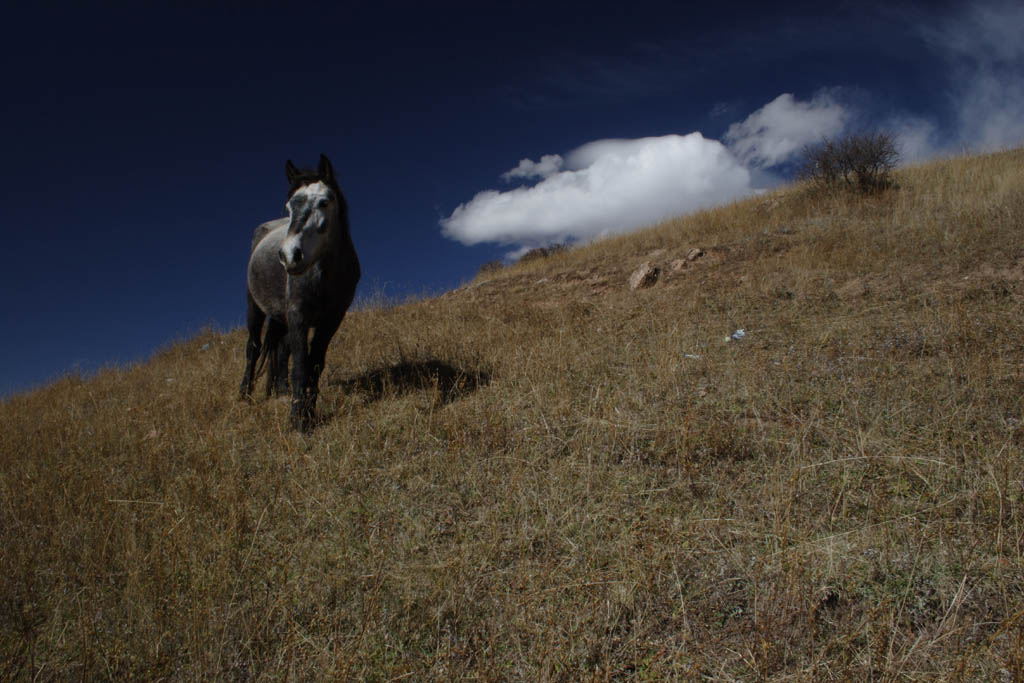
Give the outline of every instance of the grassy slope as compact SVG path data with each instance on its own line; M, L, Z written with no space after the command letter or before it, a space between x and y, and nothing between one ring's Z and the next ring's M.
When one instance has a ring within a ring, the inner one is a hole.
M331 349L320 404L323 422L309 438L286 430L288 400L235 401L244 345L241 333L209 334L171 347L143 366L63 381L0 405L0 677L336 678L453 677L549 679L666 677L856 679L1019 678L1024 674L1024 428L1021 398L1024 385L1024 151L947 161L900 172L901 189L878 198L816 197L794 188L494 273L441 298L349 315ZM645 259L665 266L698 245L707 253L645 291L629 292L625 279ZM741 343L723 343L723 336L742 326L748 334Z

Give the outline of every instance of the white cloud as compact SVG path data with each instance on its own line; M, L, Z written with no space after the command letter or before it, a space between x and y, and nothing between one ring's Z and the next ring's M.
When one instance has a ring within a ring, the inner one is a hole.
M1021 39L1021 29L1024 24L1024 5L1010 0L984 2L968 5L963 13L949 17L937 25L926 25L922 32L934 43L954 54L970 59L991 64L1001 62L1007 63L1024 58L1024 43Z
M673 216L726 202L752 192L751 174L719 141L705 139L700 133L626 140L603 140L589 143L567 154L563 170L531 174L543 177L537 184L503 192L489 190L478 193L472 200L457 207L450 216L441 220L444 235L468 245L484 242L525 245L540 245L569 239L582 240L632 230ZM552 156L535 163L525 159L514 171L532 172L541 167L549 170L553 164L544 162Z
M964 82L964 88L957 111L961 128L961 145L982 151L988 151L1021 144L1024 139L1024 85L1020 80L1023 70L1018 70L1017 78L1007 78L991 72L980 72Z
M1024 23L1024 5L1012 1L973 5L939 19L920 18L917 28L946 61L950 72L936 86L950 93L952 126L900 110L879 117L864 100L857 106L838 99L838 90L821 90L806 102L784 93L727 129L722 142L706 139L699 133L627 140L603 140L586 144L563 156L557 154L543 155L539 161L524 159L501 178L537 182L506 191L488 190L479 193L440 221L444 235L468 245L491 241L517 247L509 256L516 257L531 247L566 240L581 240L633 230L666 218L730 201L774 183L772 168L794 159L805 146L846 133L871 121L879 124L874 129L892 133L900 144L902 163L922 161L944 152L965 149L981 151L1024 144L1024 41L1018 36Z
M504 259L509 262L516 262L528 252L535 248L533 245L523 245L505 254Z
M891 118L880 127L881 131L891 133L895 138L900 154L900 163L906 164L920 162L934 157L940 150L938 139L938 128L931 122L920 117L898 115Z
M1020 37L1024 23L1024 6L1018 2L1002 1L969 5L959 14L945 17L941 22L926 22L921 31L931 44L944 54L952 70L952 102L957 122L954 146L982 152L1024 143L1024 40Z
M742 122L732 124L723 136L732 151L745 163L760 167L768 167L788 161L801 151L805 145L819 143L823 138L835 136L843 130L850 118L850 112L826 91L818 92L809 102L798 101L789 93L782 94L749 116Z
M506 172L500 177L507 182L519 178L525 179L538 178L545 178L558 172L562 167L564 162L561 156L557 154L543 155L540 162L535 162L529 159L522 159L517 167Z

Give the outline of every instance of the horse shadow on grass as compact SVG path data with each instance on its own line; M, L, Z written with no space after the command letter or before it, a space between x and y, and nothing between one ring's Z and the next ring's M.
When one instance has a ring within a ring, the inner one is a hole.
M418 361L405 360L383 367L370 370L354 377L329 379L329 385L340 387L347 394L363 394L366 403L372 403L383 399L401 396L421 391L433 391L438 402L445 405L464 397L490 382L490 373L484 369L459 367L448 362L435 359Z

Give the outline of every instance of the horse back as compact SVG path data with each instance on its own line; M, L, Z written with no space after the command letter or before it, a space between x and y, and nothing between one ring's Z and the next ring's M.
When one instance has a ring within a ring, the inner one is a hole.
M289 220L287 217L283 217L263 223L255 229L251 246L251 253L254 252L259 243L270 233L281 226L287 227Z

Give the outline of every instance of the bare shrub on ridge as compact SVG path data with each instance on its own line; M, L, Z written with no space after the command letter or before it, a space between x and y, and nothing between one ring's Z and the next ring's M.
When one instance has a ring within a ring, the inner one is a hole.
M830 190L846 189L865 194L880 192L895 186L893 172L900 157L898 144L891 134L882 132L870 134L854 134L836 139L825 139L820 144L804 147L798 177Z

